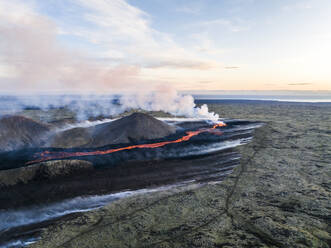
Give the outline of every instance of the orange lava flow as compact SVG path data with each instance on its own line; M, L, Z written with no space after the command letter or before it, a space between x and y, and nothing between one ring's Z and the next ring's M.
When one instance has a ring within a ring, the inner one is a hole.
M160 142L148 144L141 144L111 149L105 150L101 150L85 152L57 152L45 151L35 155L41 157L35 160L27 162L26 165L57 159L62 159L72 157L90 156L97 155L104 155L116 152L125 150L129 150L139 148L156 148L164 146L170 144L178 143L190 140L193 137L201 133L208 132L216 135L220 135L223 133L215 128L220 127L226 126L226 124L222 122L214 125L213 127L200 129L196 131L190 131L186 132L186 135L176 140Z

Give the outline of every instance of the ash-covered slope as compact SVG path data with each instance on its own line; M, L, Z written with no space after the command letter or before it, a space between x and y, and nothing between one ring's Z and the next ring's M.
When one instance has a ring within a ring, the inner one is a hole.
M101 124L93 127L92 134L92 141L87 146L93 147L97 147L102 146L109 144L113 144L135 142L143 140L156 139L165 137L176 132L176 127L169 125L164 122L157 119L149 115L141 113L134 113L131 115L112 122L108 123Z
M50 146L58 148L66 148L81 147L88 144L92 139L91 133L89 129L88 128L76 127L78 128L74 128L67 130L63 131L54 135L51 139L51 144Z
M42 138L45 133L49 131L49 127L46 125L37 122L31 119L25 117L19 116L6 116L0 119L0 151L9 151L23 148L39 146Z
M134 113L130 115L114 121L98 125L88 128L75 128L56 134L52 139L50 146L62 148L81 147L99 147L111 144L127 143L145 140L162 138L174 133L176 132L176 128L147 114L141 113Z

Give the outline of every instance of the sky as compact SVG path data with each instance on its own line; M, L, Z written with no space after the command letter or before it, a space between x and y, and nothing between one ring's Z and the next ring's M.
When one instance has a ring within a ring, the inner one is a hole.
M221 90L319 90L331 90L331 71L330 67L331 49L331 0L323 0L157 0L0 0L0 92L59 91L95 91L105 93L131 89L135 90L168 86L180 91Z

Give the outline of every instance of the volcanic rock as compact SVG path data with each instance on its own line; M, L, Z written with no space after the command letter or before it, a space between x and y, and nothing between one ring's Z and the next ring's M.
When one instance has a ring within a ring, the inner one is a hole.
M75 128L71 129L58 133L51 138L51 145L52 147L63 148L69 148L82 146L87 144L92 141L91 132L86 128L77 127L79 128Z
M144 140L156 139L163 138L176 132L176 128L147 114L141 113L134 113L130 115L114 121L97 125L93 127L85 128L76 128L64 131L54 136L50 146L55 147L67 148L76 147L99 147L111 144L138 142Z
M137 142L142 140L157 139L162 138L175 133L176 129L174 126L169 125L164 122L157 119L149 115L141 113L134 113L131 115L112 122L108 123L101 124L94 127L92 133L93 139L89 146L94 147L104 146L108 144L128 143L133 142Z
M59 107L61 108L52 108L45 110L40 109L36 108L26 108L21 112L18 115L23 116L31 119L36 121L40 121L44 123L47 123L54 127L61 127L66 125L67 124L72 124L76 122L76 118L75 113L70 110L69 109L64 107Z
M34 147L40 145L41 139L49 130L48 126L40 123L28 118L20 116L6 116L0 119L0 151L7 151L24 148L30 147Z
M13 169L5 170L0 170L0 186L10 186L15 185L19 183L27 183L33 180L38 180L45 179L49 180L57 177L61 177L71 175L75 173L80 173L86 170L93 170L93 165L91 162L80 160L53 160L32 165Z

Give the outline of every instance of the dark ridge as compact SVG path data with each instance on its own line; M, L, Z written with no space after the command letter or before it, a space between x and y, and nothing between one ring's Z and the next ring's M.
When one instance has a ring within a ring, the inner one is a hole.
M141 113L134 113L129 116L107 123L101 124L88 128L75 128L59 133L52 138L53 139L50 143L52 147L64 148L85 147L102 147L107 145L116 144L134 143L145 140L160 139L175 133L176 132L176 128L147 114Z
M251 137L251 134L249 130L253 130L254 126L246 130L240 130L240 127L244 128L251 124L258 124L258 122L236 121L231 121L229 120L226 127L222 127L223 135L219 136L208 133L202 133L188 141L181 143L169 144L163 147L150 149L146 148L120 151L106 155L87 156L77 157L71 157L67 159L78 159L92 162L96 168L111 167L118 165L126 161L133 160L147 160L155 158L162 159L169 159L173 157L184 157L186 151L196 147L202 146L218 142L228 141ZM185 133L185 129L163 138L148 140L144 140L136 142L115 144L111 144L100 147L85 147L63 148L36 148L24 149L0 153L0 170L15 169L13 168L25 167L27 162L32 161L38 158L34 155L37 155L44 151L59 152L87 152L99 150L105 150L118 148L131 145L161 142L167 140L175 140L182 137ZM187 129L190 130L195 130L199 128L197 127L194 129Z
M226 172L232 170L240 161L231 159L239 156L231 148L208 156L195 157L189 160L178 159L168 160L127 161L119 166L94 170L87 167L79 172L67 174L68 175L49 177L44 170L37 171L41 176L35 177L28 183L19 183L13 186L7 187L2 187L0 191L0 209L19 208L19 207L54 202L64 199L72 198L76 196L113 193L128 189L133 190L149 187L155 187L189 180L204 181L209 177L217 176L220 181L224 177ZM61 164L57 160L51 163L56 163Z
M101 124L94 127L93 126L92 137L93 135L92 142L85 146L96 147L103 146L108 144L127 143L137 142L143 140L148 140L162 138L173 134L176 130L174 126L171 126L149 115L142 113L134 113L129 116L125 117L118 120L108 123Z
M42 136L49 131L49 127L47 125L40 123L28 118L21 116L6 116L0 119L0 151L8 151L38 146L40 144Z

